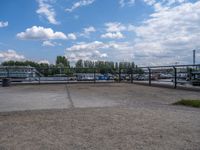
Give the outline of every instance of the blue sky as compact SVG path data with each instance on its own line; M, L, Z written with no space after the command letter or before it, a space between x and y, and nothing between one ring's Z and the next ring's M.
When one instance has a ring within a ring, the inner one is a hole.
M90 60L130 61L133 61L140 65L163 65L179 63L180 64L192 64L192 50L196 48L197 54L197 63L200 63L200 44L199 40L200 34L200 1L178 0L164 0L160 1L154 0L27 0L0 0L0 62L7 60L31 60L41 62L47 62L54 63L57 55L65 55L72 63L79 59Z

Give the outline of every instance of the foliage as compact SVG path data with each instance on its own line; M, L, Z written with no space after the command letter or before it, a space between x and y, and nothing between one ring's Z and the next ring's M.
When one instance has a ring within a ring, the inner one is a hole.
M70 67L70 63L69 62L65 56L57 56L56 61L56 66L65 67Z
M74 73L95 73L93 72L104 74L113 73L111 74L116 74L120 72L123 73L128 73L128 74L132 73L133 70L135 74L136 73L143 73L143 70L138 68L137 67L134 63L135 62L120 62L104 61L100 61L80 60L82 59L78 60L75 64L75 67L70 66L70 62L68 61L66 57L62 56L57 56L55 65L51 64L39 63L32 61L6 61L1 64L3 66L26 66L35 67L39 72L45 76L53 76L58 74L61 75L71 75Z
M184 99L179 101L173 104L176 105L182 105L187 106L196 107L200 108L200 100L192 100L186 99L188 100Z

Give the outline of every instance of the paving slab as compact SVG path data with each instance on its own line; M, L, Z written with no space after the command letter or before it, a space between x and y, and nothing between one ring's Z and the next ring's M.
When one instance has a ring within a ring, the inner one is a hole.
M68 150L78 150L83 149L94 150L110 150L123 149L130 150L134 149L139 150L143 149L146 150L162 149L179 150L185 149L190 150L198 150L200 143L200 109L180 106L173 106L170 104L183 98L200 99L200 92L187 91L163 88L152 87L130 84L105 84L88 84L42 85L13 86L6 88L0 88L0 150L9 149L22 150L20 149L33 150L44 150L49 149ZM26 111L14 111L16 110L28 110ZM69 109L61 109L63 108L71 108Z
M68 88L70 96L73 102L74 107L78 108L95 107L106 107L117 106L121 105L117 100L111 99L108 95L107 97L107 92L109 92L108 90L106 93L105 88L110 85L106 85L103 87L97 84L98 85L90 84L82 84L78 85L72 84L73 85L68 85Z
M177 101L181 99L200 99L200 92L180 90L170 89L167 88L151 87L139 85L123 83L89 84L84 84L58 84L36 85L19 85L7 87L0 87L0 112L9 111L33 110L46 109L52 109L75 108L100 107L112 107L119 106L128 107L155 107L160 108L161 106L165 108L172 103Z
M23 86L19 86L1 87L0 90L0 112L9 111L19 111L26 110L45 109L57 109L70 108L71 106L68 96L66 92L66 88L65 85L27 85Z

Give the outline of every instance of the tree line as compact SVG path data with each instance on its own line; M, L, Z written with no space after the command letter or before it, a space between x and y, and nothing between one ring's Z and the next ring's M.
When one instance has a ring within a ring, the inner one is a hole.
M57 74L65 74L67 75L75 73L73 72L80 73L94 73L94 71L97 73L105 74L108 73L116 73L120 71L122 72L120 73L131 73L131 70L132 72L134 68L134 73L140 73L143 71L137 67L134 62L123 62L103 61L99 61L81 60L81 59L76 62L74 66L71 66L70 63L66 57L62 56L57 56L55 64L39 63L32 61L15 61L11 60L9 61L5 61L0 64L3 66L27 66L34 67L41 73L45 76L49 76Z

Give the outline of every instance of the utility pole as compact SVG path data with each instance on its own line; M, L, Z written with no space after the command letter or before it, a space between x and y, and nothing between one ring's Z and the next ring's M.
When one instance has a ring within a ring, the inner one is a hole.
M195 59L196 55L195 57L196 50L193 50L193 65L195 65Z

